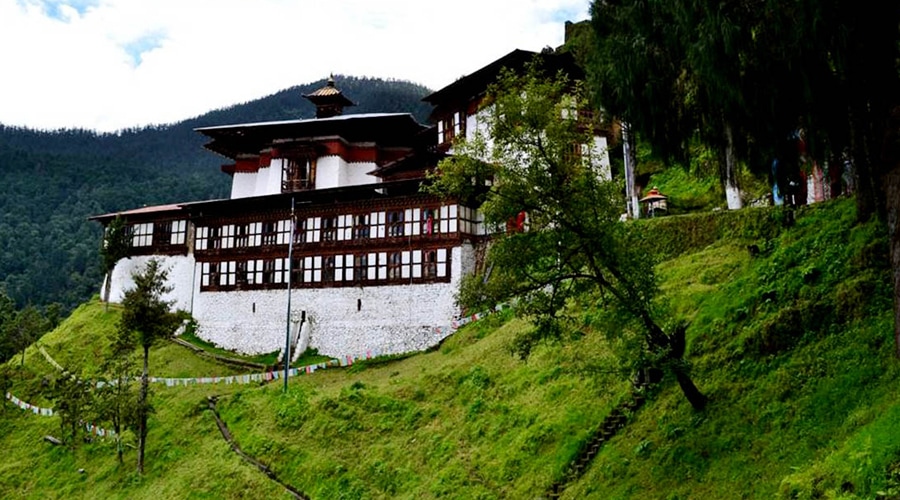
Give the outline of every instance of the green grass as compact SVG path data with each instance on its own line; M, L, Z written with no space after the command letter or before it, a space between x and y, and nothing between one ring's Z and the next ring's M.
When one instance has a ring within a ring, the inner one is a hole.
M900 398L896 390L900 366L892 354L892 321L886 239L877 224L855 225L852 199L799 210L793 227L782 225L783 211L763 210L658 219L645 224L649 230L685 239L659 248L668 259L657 268L671 314L688 322L688 356L696 383L712 399L705 412L694 412L673 382L667 380L617 437L604 446L583 477L566 488L564 498L708 499L713 498L870 498L900 494ZM128 448L125 467L118 466L109 442L85 443L70 451L41 442L42 435L59 433L57 418L39 418L4 404L0 420L0 497L49 498L287 498L283 490L229 452L204 404L206 396L219 395L219 410L243 450L268 464L286 482L315 498L536 498L559 477L595 427L630 388L603 330L602 314L572 308L573 317L590 319L588 334L540 344L526 361L511 354L512 340L529 326L505 313L465 327L432 351L406 357L376 359L348 369L329 369L291 379L288 394L282 394L281 383L258 385L154 386L146 475L133 473L134 451ZM105 356L118 311L93 302L84 305L40 343L64 366L86 376L96 374L96 360ZM212 363L177 345L162 344L152 350L151 374L172 377L229 375L239 371ZM58 373L31 347L23 367L13 370L12 392L30 401L50 404L43 394L43 380Z

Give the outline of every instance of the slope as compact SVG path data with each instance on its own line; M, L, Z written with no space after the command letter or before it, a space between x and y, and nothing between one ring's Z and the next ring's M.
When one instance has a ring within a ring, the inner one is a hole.
M562 341L542 344L528 360L519 360L508 351L513 338L528 326L504 313L465 327L434 350L403 359L376 360L293 378L285 396L279 384L155 387L147 473L142 479L132 474L133 450L126 453L126 467L116 466L113 446L103 440L81 445L72 452L40 442L42 434L57 432L55 417L40 418L5 404L0 422L0 444L9 457L0 468L0 496L147 498L164 494L168 498L288 497L284 491L229 452L205 406L205 396L217 394L219 411L244 450L270 466L281 479L313 498L536 498L562 475L592 431L629 391L628 375L612 354L617 346L605 336L602 310L572 306L572 334ZM688 332L695 378L713 401L704 413L694 413L671 381L663 381L617 436L606 443L580 479L566 486L563 498L868 498L896 492L900 439L891 431L900 415L900 400L893 389L898 377L897 362L891 357L890 312L885 240L876 224L855 226L852 200L844 200L797 211L795 225L784 225L783 212L767 209L661 219L644 223L668 258L658 268L672 311L691 320ZM89 375L105 351L103 336L111 330L117 312L89 302L41 342L59 362ZM207 376L234 373L193 359L191 353L166 345L155 349L151 369L156 376ZM56 373L32 347L23 368L14 370L12 393L42 403L41 379Z

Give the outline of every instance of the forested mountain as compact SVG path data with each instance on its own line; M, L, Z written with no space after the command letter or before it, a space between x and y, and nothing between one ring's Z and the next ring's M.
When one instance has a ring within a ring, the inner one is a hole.
M60 301L67 309L83 301L98 290L101 279L98 253L101 231L99 224L86 220L93 215L147 205L227 197L230 179L218 169L225 159L203 149L204 137L193 131L198 127L250 122L314 117L314 107L302 95L321 87L326 82L321 81L290 88L264 98L218 110L174 124L130 129L114 133L99 133L83 130L40 131L0 125L0 288L20 306L30 303L38 306ZM420 100L430 90L408 82L337 76L337 85L357 106L346 109L347 114L374 112L411 112L419 121L426 122L431 107Z

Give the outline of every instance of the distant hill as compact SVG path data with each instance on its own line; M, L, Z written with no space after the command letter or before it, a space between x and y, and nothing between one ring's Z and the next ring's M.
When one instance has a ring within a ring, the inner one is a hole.
M99 289L101 275L97 253L101 233L99 225L86 220L87 216L147 205L227 197L230 179L218 170L224 159L202 148L205 138L193 130L198 127L236 123L307 118L314 117L314 106L300 96L323 86L326 81L320 81L290 88L260 99L217 110L174 124L128 129L115 133L100 133L77 129L42 131L0 125L0 274L0 287L21 306L27 303L43 305L58 301L68 309L83 301ZM347 114L377 112L410 112L421 122L426 121L431 108L420 99L431 91L422 86L402 81L336 76L337 85L357 106L346 109Z

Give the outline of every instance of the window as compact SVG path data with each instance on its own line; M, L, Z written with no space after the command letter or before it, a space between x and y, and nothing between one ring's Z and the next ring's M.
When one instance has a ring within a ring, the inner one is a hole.
M466 234L484 234L484 233L481 223L478 219L478 212L474 209L463 206L459 208L460 213L459 217L460 231Z
M423 273L423 277L427 279L441 278L445 278L449 276L449 253L447 249L437 249L424 252Z
M402 256L401 252L392 252L388 254L389 259L387 267L388 273L388 279L397 279L401 278Z
M378 280L383 280L387 279L387 252L380 252L378 253L369 253L367 257L368 266L367 273L367 279L371 281Z
M365 281L368 277L368 254L353 255L353 264L352 275L347 279L353 280L355 277L355 281L360 282Z
M217 269L218 265L215 263L211 263L205 262L201 264L201 288L208 288L211 284L216 282L217 278Z
M153 223L143 223L139 224L132 225L132 246L135 247L151 246L153 233Z
M223 262L219 263L219 277L218 284L223 287L236 285L237 277L237 263L233 260L228 262Z
M317 283L322 281L322 274L323 258L320 256L308 256L301 259L302 263L302 283Z
M369 238L370 232L369 222L370 216L369 214L358 214L353 216L353 228L352 239L364 239Z
M403 211L392 211L387 213L387 224L388 232L391 237L404 236L404 223L403 225L404 215Z
M402 252L402 258L401 277L405 279L417 279L422 277L422 250L415 250L413 251L406 251Z
M290 233L292 228L291 220L289 219L277 221L276 245L287 245L289 242Z
M315 182L315 158L296 158L294 159L287 159L283 162L282 175L282 192L292 192L313 189Z
M315 243L320 241L320 231L321 219L318 217L311 217L304 220L301 229L304 235L303 242L308 243Z
M338 221L337 217L332 216L330 217L321 217L321 237L322 241L333 241L337 240Z
M277 221L266 221L261 224L262 228L262 245L275 245L277 241L277 233L278 225Z
M263 274L264 266L262 260L251 260L238 263L238 282L243 284L252 285L259 285L263 284Z
M170 239L169 244L174 245L181 245L185 244L186 240L186 231L187 225L185 220L178 220L170 222Z
M426 252L425 253L425 261L423 266L424 278L433 278L437 276L437 250L431 250Z
M196 231L196 250L207 250L208 246L210 227L198 227Z
M433 235L439 227L439 222L437 216L437 210L433 209L424 209L422 213L422 234L426 236Z
M327 256L323 258L324 264L322 274L322 281L326 283L331 283L335 281L335 272L336 256Z
M370 214L371 236L373 238L384 238L386 235L386 216L385 212L375 212Z
M337 239L343 241L352 239L352 236L354 224L354 216L347 214L337 216Z
M466 128L466 113L461 111L457 111L451 113L438 121L438 140L439 144L450 143L456 137L464 137Z
M227 249L234 248L235 234L235 226L232 224L221 226L219 233L219 238L217 248Z
M249 238L248 229L247 225L237 225L235 228L235 246L238 248L244 248L249 246Z

